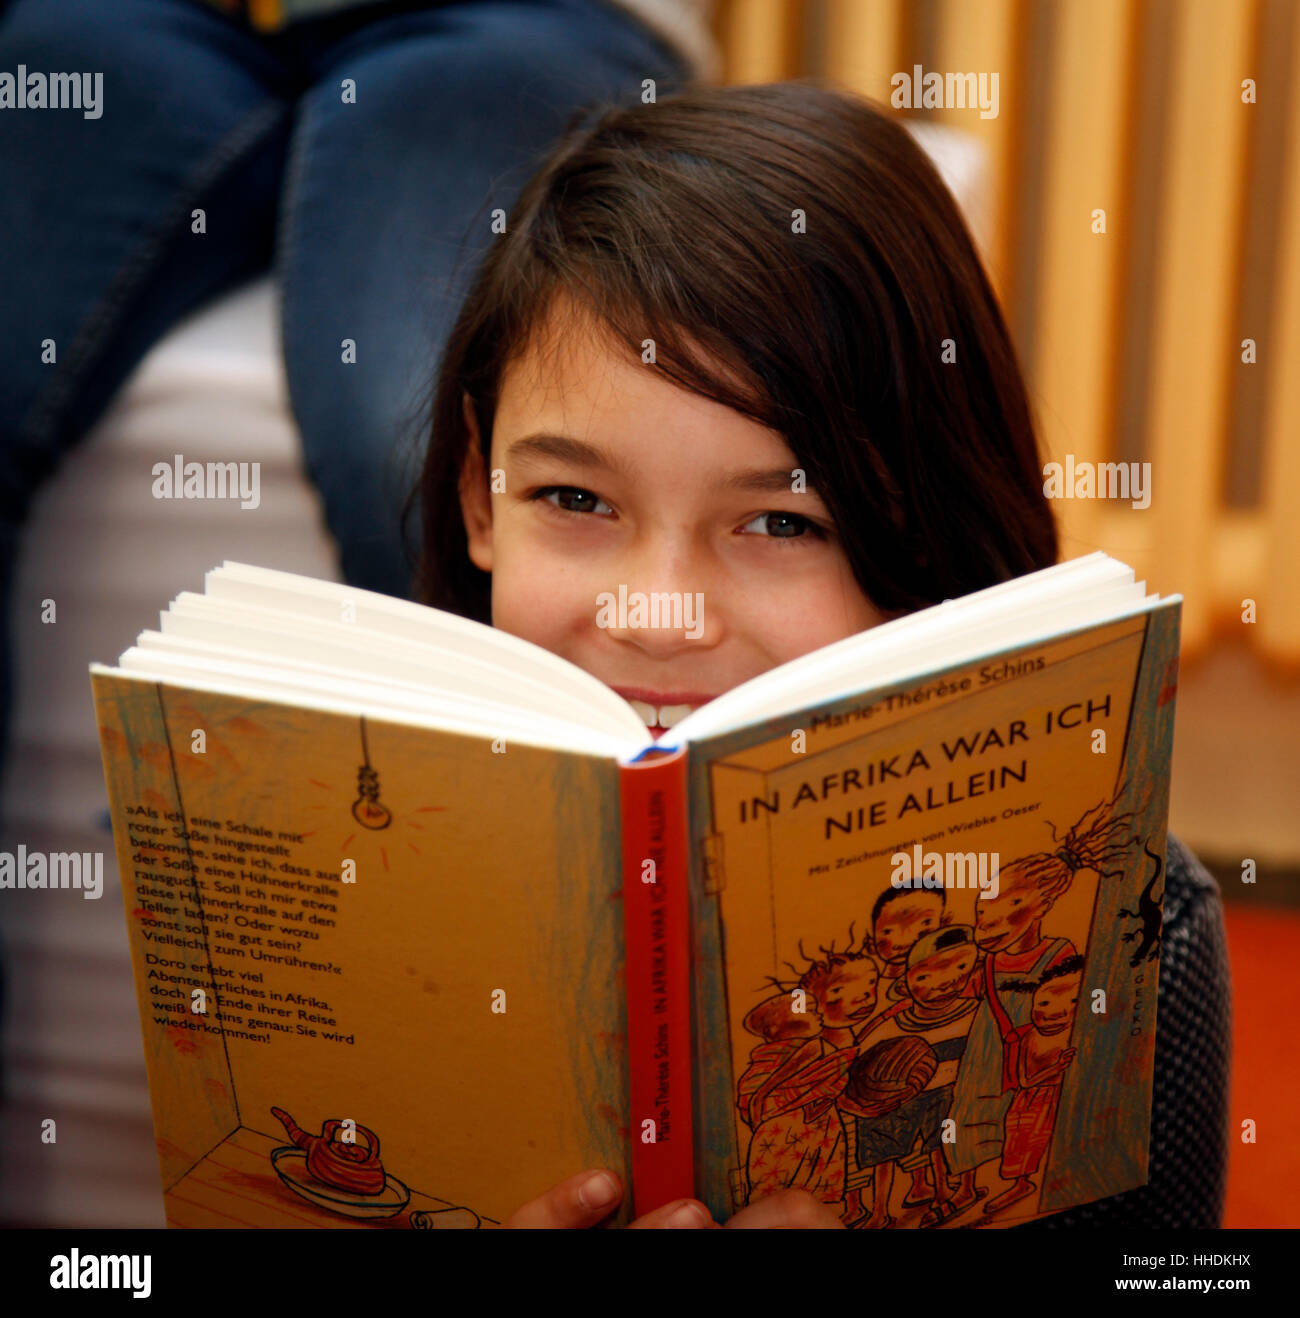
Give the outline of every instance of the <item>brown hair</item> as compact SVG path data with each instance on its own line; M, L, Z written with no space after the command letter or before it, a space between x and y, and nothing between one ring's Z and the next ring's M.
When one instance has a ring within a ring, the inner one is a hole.
M806 82L690 89L649 104L598 110L591 124L578 119L525 188L476 275L446 346L434 397L430 444L406 513L421 503L422 552L414 589L421 601L490 623L490 577L469 560L457 485L469 441L461 395L472 399L487 469L493 419L505 366L524 351L559 291L572 296L640 360L644 339L655 340L657 365L671 381L781 433L834 519L849 563L863 593L883 612L904 613L1053 564L1058 544L1025 389L1005 323L957 206L929 159L895 117L864 99ZM955 361L942 362L945 339L955 346ZM795 210L805 213L806 232L796 232Z

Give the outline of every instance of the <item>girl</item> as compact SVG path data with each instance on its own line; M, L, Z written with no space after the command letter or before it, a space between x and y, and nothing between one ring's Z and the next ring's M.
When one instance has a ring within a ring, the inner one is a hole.
M978 1167L1002 1156L1007 1111L1013 1086L1001 1084L1006 1062L1003 1016L1011 1018L1012 1029L1029 1022L1031 1003L1026 997L996 1004L996 990L1010 981L1037 981L1077 953L1070 940L1045 933L1043 923L1080 871L1091 870L1101 876L1128 861L1133 838L1127 831L1132 822L1132 814L1111 813L1114 801L1101 803L1086 812L1066 833L1056 852L1023 855L1002 868L998 896L976 902L975 940L985 957L975 979L981 987L981 1000L957 1079L952 1114L961 1134L948 1151L950 1170L962 1178L963 1189L971 1190Z
M479 273L446 346L422 481L423 557L417 577L423 601L507 629L576 663L656 714L698 704L776 665L887 619L1053 564L1058 546L1027 401L1008 333L958 209L928 158L896 120L850 96L795 83L699 90L604 115L589 129L571 132L526 188ZM596 596L616 588L702 594L703 634L596 627Z
M772 980L779 993L749 1012L744 1027L765 1040L752 1052L750 1065L738 1082L738 1109L753 1133L746 1159L750 1202L790 1185L802 1188L843 1216L846 1164L844 1129L836 1104L857 1054L857 1033L875 1012L878 974L874 963L865 953L835 952L833 945L791 985ZM798 1015L791 1010L794 989L804 990L813 1007Z
M509 630L583 667L631 700L656 733L699 705L769 668L882 621L1054 564L1058 545L1024 386L1004 322L958 209L930 161L899 122L861 100L806 83L693 90L574 125L523 193L477 276L447 344L433 404L431 445L408 511L419 501L424 554L417 574L422 601ZM510 1225L592 1226L614 1209L622 1190L613 1174L591 1171L573 1177L515 1214ZM597 596L617 590L688 592L703 605L695 629L597 626ZM746 1207L731 1224L839 1226L833 1212L794 1190ZM667 1205L637 1225L715 1225L694 1200Z
M999 1175L1010 1187L984 1205L984 1213L990 1216L1036 1192L1033 1179L1051 1142L1065 1071L1077 1052L1069 1045L1085 959L1077 954L1049 968L1038 981L1008 981L1001 986L1006 991L1032 994L1030 1021L1017 1027L1000 1001L998 989L994 986L987 999L995 1014L1005 1049L1004 1086L1014 1094L1006 1113Z

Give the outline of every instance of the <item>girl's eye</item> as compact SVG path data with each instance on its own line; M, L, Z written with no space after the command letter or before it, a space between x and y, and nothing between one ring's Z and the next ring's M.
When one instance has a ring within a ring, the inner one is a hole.
M777 540L790 540L808 537L813 538L824 538L824 534L816 524L800 515L787 512L771 511L758 515L742 529L749 531L768 519L765 532L760 529L757 533Z
M577 513L600 512L602 508L605 514L612 513L612 507L589 491L576 487L553 486L542 488L529 497L533 499L544 499L559 511Z

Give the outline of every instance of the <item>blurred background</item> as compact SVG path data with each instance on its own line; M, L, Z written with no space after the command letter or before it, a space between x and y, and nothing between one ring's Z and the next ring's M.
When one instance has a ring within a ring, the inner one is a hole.
M1217 875L1224 895L1235 996L1227 1226L1299 1226L1300 1140L1295 1136L1300 1060L1276 1034L1300 1009L1300 775L1300 43L1300 6L1293 0L722 0L704 11L713 47L696 69L730 83L817 77L890 104L892 75L914 69L998 74L998 110L897 108L938 163L969 220L1020 352L1044 443L1056 461L1151 462L1151 506L1088 498L1057 502L1066 559L1100 548L1132 564L1153 590L1185 595L1170 826ZM280 361L274 276L266 276L208 306L161 339L42 495L25 538L18 596L60 601L59 643L30 615L16 620L18 693L5 820L30 849L102 849L113 868L85 663L114 660L179 589L202 590L202 572L227 557L321 577L338 577L337 559L304 476ZM102 901L6 911L5 1102L0 1220L33 1225L162 1225L161 1198L119 893L113 882ZM261 460L262 506L252 512L152 501L137 474L183 434L186 459ZM26 1132L47 1115L59 1116L58 1148L34 1147ZM67 563L68 526L80 528L75 565ZM1257 1122L1258 1143L1238 1142L1244 1119ZM1255 861L1254 883L1243 882L1243 861Z

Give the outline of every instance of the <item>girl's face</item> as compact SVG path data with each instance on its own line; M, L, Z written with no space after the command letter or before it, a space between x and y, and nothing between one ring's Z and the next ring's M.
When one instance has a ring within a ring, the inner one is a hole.
M544 333L503 375L491 442L490 473L483 471L472 408L465 409L473 440L460 487L471 561L492 575L492 624L537 644L585 669L631 701L655 731L678 721L685 713L768 669L886 620L857 586L822 499L795 476L796 460L781 436L745 416L674 386L654 365L640 362L558 299ZM680 608L652 607L652 593L679 596Z

